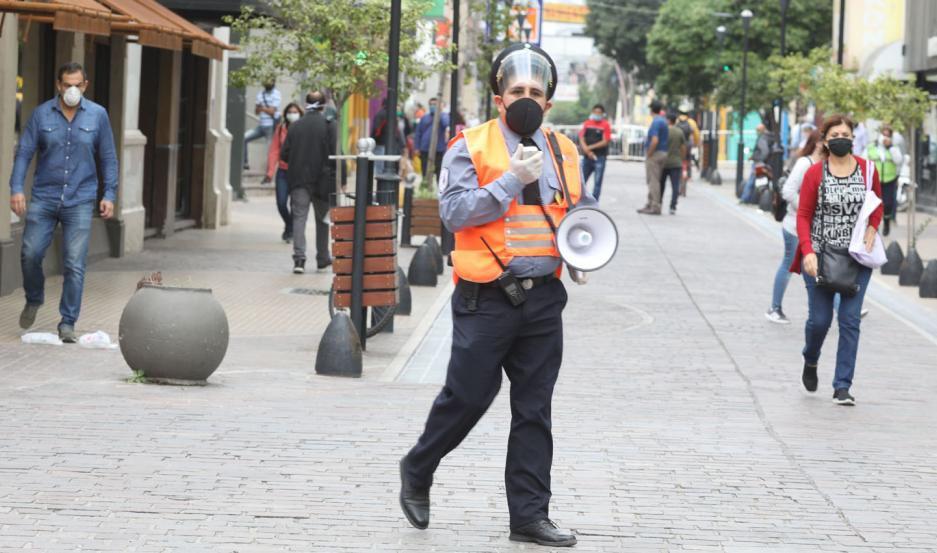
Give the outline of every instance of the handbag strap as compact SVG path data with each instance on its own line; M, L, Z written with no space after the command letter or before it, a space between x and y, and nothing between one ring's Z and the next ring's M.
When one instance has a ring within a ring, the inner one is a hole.
M824 203L823 205L824 199L823 188L825 183L826 177L829 172L828 161L824 159L823 166L823 171L821 175L820 183L818 189L819 205L818 203L819 211L819 216L821 221L820 230L820 244L822 247L825 234L824 232L825 228L825 217L823 211Z

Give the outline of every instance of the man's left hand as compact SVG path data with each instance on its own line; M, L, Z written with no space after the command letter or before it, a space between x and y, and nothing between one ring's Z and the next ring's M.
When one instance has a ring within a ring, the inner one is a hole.
M108 219L112 217L114 213L114 206L113 202L106 200L102 200L100 203L100 214L103 219Z
M874 248L875 238L877 231L873 226L867 226L864 237L864 244L866 248L867 252L872 252L873 246Z

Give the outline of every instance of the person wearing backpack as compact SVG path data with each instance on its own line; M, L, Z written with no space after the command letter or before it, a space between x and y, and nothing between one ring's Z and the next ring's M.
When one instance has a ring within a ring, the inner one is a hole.
M691 119L687 113L681 111L679 113L676 125L683 133L685 139L686 149L683 160L684 160L683 166L685 177L681 181L680 192L680 196L686 196L686 182L692 178L692 168L694 156L694 148L698 147L700 143L700 130L695 120Z

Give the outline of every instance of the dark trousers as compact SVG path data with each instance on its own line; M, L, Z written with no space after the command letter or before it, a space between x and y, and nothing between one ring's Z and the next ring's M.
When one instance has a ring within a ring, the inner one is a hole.
M405 464L408 476L415 485L428 488L432 483L434 473L443 457L459 445L492 403L500 388L503 369L511 383L510 398L512 417L505 470L505 483L511 524L514 528L548 516L553 445L551 427L551 400L562 357L562 312L567 300L565 288L558 279L527 291L527 301L519 307L511 306L500 289L480 287L476 311L470 311L464 292L471 287L460 281L452 298L453 342L445 385L433 403L422 435L407 456Z
M884 214L885 220L894 220L896 216L897 200L897 191L898 183L897 178L888 182L882 182L881 185Z
M676 167L674 168L665 168L661 174L660 183L661 194L660 192L661 203L663 203L664 195L666 188L666 183L668 176L672 186L672 192L670 206L671 209L676 209L680 190L680 186L682 174L682 167Z
M293 260L298 261L306 261L306 241L305 232L311 204L313 208L313 217L315 222L316 242L316 257L317 265L322 266L329 262L330 256L328 248L329 242L329 226L325 221L329 206L328 201L313 197L306 187L298 187L290 190L290 202L292 207L293 235Z
M442 152L438 152L434 157L434 171L437 184L441 175ZM425 177L428 168L428 164L430 159L429 152L421 150L420 155L422 176Z
M284 233L288 236L292 236L293 231L292 226L292 217L289 205L289 198L290 194L287 179L287 174L286 170L278 168L275 177L275 188L277 208L280 215L284 223Z

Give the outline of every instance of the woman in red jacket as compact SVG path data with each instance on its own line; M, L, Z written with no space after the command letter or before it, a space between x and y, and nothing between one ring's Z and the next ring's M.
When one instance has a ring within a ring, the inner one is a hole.
M284 242L289 243L292 239L292 220L289 205L289 187L287 181L288 164L280 160L280 153L282 146L285 141L290 124L301 118L303 114L302 108L294 102L290 102L284 110L284 115L275 130L269 147L267 165L267 171L264 182L269 182L273 179L275 174L277 208L285 226L281 237Z
M823 343L832 322L835 292L817 285L816 278L818 267L817 252L821 244L837 248L848 248L866 193L866 177L871 178L873 192L881 198L881 188L878 175L873 168L872 175L865 175L866 165L864 160L851 154L854 124L847 116L835 115L826 119L822 125L821 134L828 157L827 161L813 164L804 175L797 214L798 251L791 268L792 272L803 272L808 297L809 313L805 329L806 344L803 350L804 363L802 382L808 391L815 392L818 384L817 367ZM859 336L862 303L871 275L871 269L860 265L858 280L859 292L851 297L841 296L838 311L839 337L833 386L834 390L833 401L840 405L855 405L855 399L849 392L853 380ZM866 248L871 251L883 211L881 205L871 214L864 238Z

